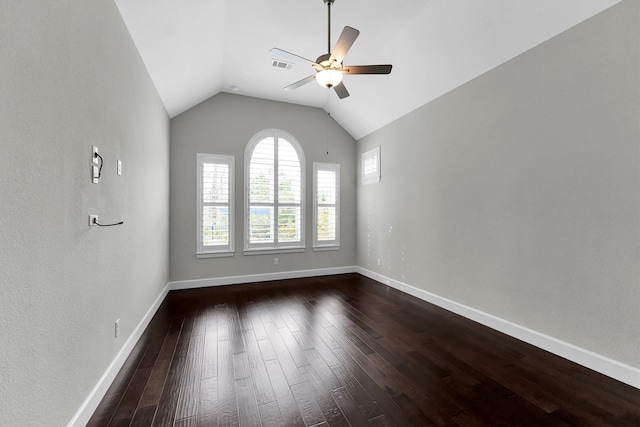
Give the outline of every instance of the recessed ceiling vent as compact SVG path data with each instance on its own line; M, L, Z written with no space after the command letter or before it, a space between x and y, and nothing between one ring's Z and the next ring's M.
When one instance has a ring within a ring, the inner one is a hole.
M278 59L272 59L272 66L274 67L286 69L291 69L294 65L294 63L290 62L283 61Z

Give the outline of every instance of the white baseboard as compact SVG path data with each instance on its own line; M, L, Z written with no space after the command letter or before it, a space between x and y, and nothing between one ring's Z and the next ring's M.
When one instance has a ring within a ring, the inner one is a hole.
M206 287L321 276L351 273L358 273L406 293L538 347L637 388L640 388L640 369L631 366L581 348L451 300L444 298L355 265L330 268L292 271L180 281L169 282L146 313L91 392L69 423L68 427L83 426L87 423L149 323L164 300L169 291Z
M169 290L179 290L206 287L228 285L289 279L311 277L341 274L352 273L356 272L356 266L345 266L343 267L338 267L317 269L279 272L248 275L201 279L178 281L169 282Z
M491 328L550 352L634 387L640 388L640 369L634 367L533 330L470 307L428 292L360 267L356 267L356 272L384 284L472 320Z
M166 285L152 305L145 314L140 322L126 341L109 366L69 423L68 427L85 426L88 422L111 385L133 349L168 293L170 285Z

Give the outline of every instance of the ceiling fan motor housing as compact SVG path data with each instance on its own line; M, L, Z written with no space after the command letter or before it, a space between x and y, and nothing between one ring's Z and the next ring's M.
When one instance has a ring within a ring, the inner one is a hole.
M334 69L338 70L342 69L342 64L335 60L334 61L330 61L331 54L329 52L328 54L324 54L318 57L316 61L316 64L320 65L322 67L314 67L319 71L325 69Z

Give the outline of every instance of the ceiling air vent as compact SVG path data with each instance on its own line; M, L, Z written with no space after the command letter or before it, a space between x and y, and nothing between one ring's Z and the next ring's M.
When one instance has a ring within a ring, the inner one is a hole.
M293 67L294 63L292 63L276 59L272 59L272 66L274 67L286 69L290 69Z

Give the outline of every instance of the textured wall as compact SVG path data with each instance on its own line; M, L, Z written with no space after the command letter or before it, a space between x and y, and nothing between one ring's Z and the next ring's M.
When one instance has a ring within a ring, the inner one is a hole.
M359 141L358 154L381 145L382 181L378 184L358 187L358 265L375 272L636 367L640 366L640 136L640 1L625 1L493 70Z
M0 400L0 425L65 425L70 421L126 340L168 281L169 119L112 0L82 0L38 1L4 0L0 4ZM105 161L102 180L98 186L90 183L90 145L97 145ZM88 214L97 213L103 222L123 220L123 226L108 228L88 228ZM121 318L121 336L114 340L114 320ZM116 176L116 158L124 161L124 176Z
M355 265L355 202L356 198L355 159L355 141L323 111L319 109L229 94L221 93L171 120L171 281L221 277L344 266ZM303 148L306 161L306 251L301 253L243 256L244 162L245 148L251 137L262 130L271 128L282 129L295 137ZM235 176L236 224L235 257L196 259L196 153L235 155ZM340 251L312 252L312 162L341 163L341 247ZM280 264L274 265L273 260L277 255ZM327 156L327 134L330 139Z

